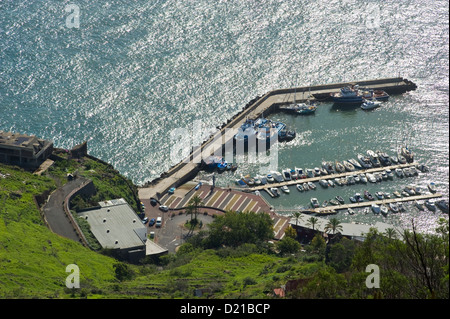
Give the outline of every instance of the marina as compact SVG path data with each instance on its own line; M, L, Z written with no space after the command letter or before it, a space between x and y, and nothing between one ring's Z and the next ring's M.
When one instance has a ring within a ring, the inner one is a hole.
M228 144L233 142L235 134L226 134L226 130L234 129L236 133L241 126L249 119L256 120L261 117L266 117L270 114L279 111L280 106L285 106L297 102L318 101L331 101L331 93L338 93L342 87L358 85L370 89L382 90L390 94L401 94L418 88L414 83L401 77L398 77L355 82L337 83L323 85L274 90L256 98L246 104L242 111L222 125L219 130L190 153L191 154L172 167L158 178L146 184L139 188L139 197L142 199L154 198L158 199L166 193L170 188L179 186L195 177L200 170L200 165L203 159L209 156L213 156L218 152L223 154ZM298 99L298 92L302 92L302 97Z

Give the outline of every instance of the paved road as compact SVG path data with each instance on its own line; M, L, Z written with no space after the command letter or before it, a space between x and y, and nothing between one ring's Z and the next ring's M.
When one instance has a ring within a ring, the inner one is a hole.
M43 212L51 230L55 233L78 242L80 239L73 226L69 219L65 213L63 207L64 200L67 195L87 181L86 179L79 177L74 180L69 181L63 186L59 188L50 195L48 201L43 208Z

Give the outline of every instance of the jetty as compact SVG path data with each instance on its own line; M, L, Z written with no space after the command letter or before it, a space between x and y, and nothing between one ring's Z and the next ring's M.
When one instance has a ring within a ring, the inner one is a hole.
M324 175L317 176L309 178L297 179L281 182L268 183L264 185L253 186L253 187L244 188L243 191L249 191L264 190L271 194L268 188L276 187L289 186L311 182L316 182L320 180L340 178L348 176L352 176L356 174L367 173L381 172L389 169L393 171L398 168L414 167L418 164L414 163L406 163L404 164L399 164L395 165L364 169L360 170L348 171L340 173Z
M386 91L389 94L401 94L418 88L414 83L401 77L394 78L388 78L363 81L338 83L273 90L250 101L243 109L231 119L218 128L218 130L199 146L192 150L189 156L188 156L159 177L139 188L139 198L144 199L154 198L159 199L172 187L177 187L194 178L200 170L200 164L202 159L218 153L223 154L226 145L233 142L233 135L225 133L227 129L239 129L246 119L256 119L262 116L265 117L274 112L281 106L294 102L294 100L298 102L310 100L317 101L329 101L330 93L338 92L341 87L355 85L371 89L378 89Z

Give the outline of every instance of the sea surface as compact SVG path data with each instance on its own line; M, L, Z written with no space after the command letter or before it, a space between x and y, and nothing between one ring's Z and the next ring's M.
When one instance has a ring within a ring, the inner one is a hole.
M322 160L344 160L370 149L395 154L400 146L406 144L415 152L417 161L430 167L429 173L370 186L370 191L395 191L409 184L425 186L433 180L448 201L449 193L449 1L427 0L264 1L148 0L71 1L41 0L18 1L2 0L0 4L0 130L32 134L54 141L57 147L68 148L87 140L90 154L109 162L138 185L152 180L176 163L171 154L174 142L171 133L178 129L186 131L183 141L188 145L195 134L193 124L201 121L205 127L215 128L241 110L248 101L273 89L400 76L417 83L417 90L393 97L380 108L367 113L359 109L340 109L326 103L320 105L315 115L306 117L278 114L270 116L284 122L297 131L295 140L279 145L279 169L298 167L311 168L321 165ZM440 213L420 212L411 207L407 213L385 218L371 214L337 215L341 220L368 223L382 220L407 226L412 220L423 230L433 230ZM311 194L301 194L293 187L291 194L268 200L277 209L289 210L308 205ZM332 189L317 189L313 195L321 201L340 195L346 198L364 190L360 184ZM241 174L252 174L258 171L257 164L243 163L232 177L227 172L215 178L219 185L230 185Z

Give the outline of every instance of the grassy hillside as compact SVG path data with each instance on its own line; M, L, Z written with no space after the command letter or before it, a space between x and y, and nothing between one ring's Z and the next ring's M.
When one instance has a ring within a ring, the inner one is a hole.
M36 176L20 169L0 164L0 238L0 298L21 297L30 298L34 297L43 298L61 297L66 295L65 278L70 274L65 272L67 265L74 263L79 266L81 286L90 290L99 290L108 283L115 280L113 264L117 262L113 259L91 251L80 244L54 234L44 225L38 209L34 202L33 196L56 189L57 181L45 176Z

